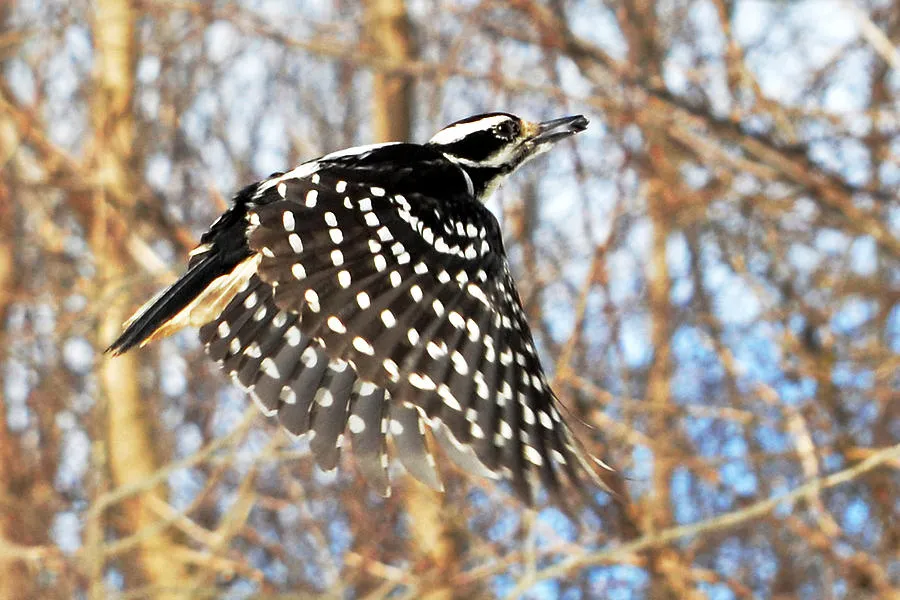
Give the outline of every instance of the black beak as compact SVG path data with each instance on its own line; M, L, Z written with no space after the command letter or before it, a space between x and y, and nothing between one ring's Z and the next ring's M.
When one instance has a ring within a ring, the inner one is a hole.
M574 115L537 123L537 132L531 140L537 144L553 143L570 136L585 130L589 122L583 115Z

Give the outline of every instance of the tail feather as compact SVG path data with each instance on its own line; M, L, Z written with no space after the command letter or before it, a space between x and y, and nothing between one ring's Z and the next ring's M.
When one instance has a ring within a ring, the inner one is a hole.
M216 252L211 252L194 263L185 274L169 287L163 290L137 310L125 324L125 331L105 350L117 356L136 346L142 346L149 342L169 335L186 326L200 326L214 319L255 272L259 261L259 256L246 257L238 261L224 261Z

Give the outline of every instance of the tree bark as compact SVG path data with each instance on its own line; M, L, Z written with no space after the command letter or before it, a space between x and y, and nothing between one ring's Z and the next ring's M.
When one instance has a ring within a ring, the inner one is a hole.
M413 78L407 74L379 71L374 74L372 112L373 133L378 141L407 141L410 137L413 114ZM366 39L372 50L376 55L400 61L414 58L415 50L411 28L404 0L365 0Z
M654 227L647 286L648 302L652 319L650 344L653 349L652 363L647 374L646 401L650 407L649 432L651 437L654 460L651 493L644 501L646 515L642 528L645 534L652 534L674 525L671 483L674 466L675 445L671 433L671 419L673 358L671 344L675 321L670 299L672 282L667 259L667 246L672 230L671 216L678 207L681 179L678 171L681 154L668 137L658 115L648 110L640 110L635 116L647 139L644 161L644 176L649 184L647 190L647 213ZM663 72L663 54L661 50L661 35L656 5L648 0L630 0L622 5L630 19L622 26L629 40L631 61L651 79L661 79ZM648 552L648 568L653 575L650 584L650 595L656 600L692 599L698 597L689 578L689 566L680 554L668 547Z
M132 108L136 51L134 25L136 15L133 6L126 0L98 0L95 4L93 31L96 55L95 86L92 114L95 136L92 159L97 188L91 226L91 240L100 278L106 282L117 282L128 276L127 255L109 232L104 213L110 195L127 204L134 201L135 180L131 163L134 152L135 126ZM111 360L103 360L99 368L101 396L104 400L106 454L112 479L117 487L140 482L158 469L153 432L138 385L138 353L130 353ZM178 558L177 543L171 530L147 537L141 545L137 557L144 583L155 590L152 595L157 598L182 598L188 595L183 589L188 579L187 568ZM161 486L125 502L122 507L124 527L131 534L154 524L160 518L148 507L151 496L165 500L165 490ZM105 342L114 339L128 315L126 303L120 302L106 308L99 317L98 330L100 339Z
M53 485L43 478L44 472L36 467L34 457L25 456L18 435L8 429L6 403L0 399L0 475L0 544L31 545L36 539L46 542L46 533L32 526L36 522L42 522L42 518L22 519L21 511L26 508L43 513L43 508L35 498L35 491L51 489ZM8 115L0 112L0 347L2 351L0 363L5 363L11 342L5 328L8 312L20 288L22 274L15 268L14 251L17 240L13 189L6 183L16 181L14 173L21 165L23 155L18 152L21 141L15 122ZM0 559L0 598L33 598L37 592L31 565L13 558ZM0 39L11 31L8 27L10 5L0 6Z

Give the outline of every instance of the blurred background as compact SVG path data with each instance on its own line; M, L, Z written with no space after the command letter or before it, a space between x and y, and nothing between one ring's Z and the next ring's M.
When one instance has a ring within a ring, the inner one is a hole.
M0 598L551 598L576 599L891 598L900 595L900 162L900 5L890 2L719 0L387 0L345 1L24 0L0 3ZM319 471L303 444L291 441L207 360L193 330L114 360L102 354L132 310L183 270L187 252L241 186L327 151L382 140L426 140L445 123L487 110L505 110L536 120L583 112L592 121L589 130L523 170L492 199L545 365L586 446L625 472L630 493L620 506L598 491L594 503L567 516L541 499L535 512L527 512L501 487L445 471L447 494L431 495L399 472L391 499L370 493L346 451L338 474Z

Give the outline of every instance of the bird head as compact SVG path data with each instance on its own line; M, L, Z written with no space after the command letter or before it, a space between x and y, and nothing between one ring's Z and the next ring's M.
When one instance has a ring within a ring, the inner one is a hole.
M442 153L446 158L459 166L471 178L475 197L484 202L502 181L526 162L551 148L557 142L586 129L588 121L583 115L570 116L541 122L530 122L511 114L495 112L473 116L453 123L442 129L429 140L428 145Z

